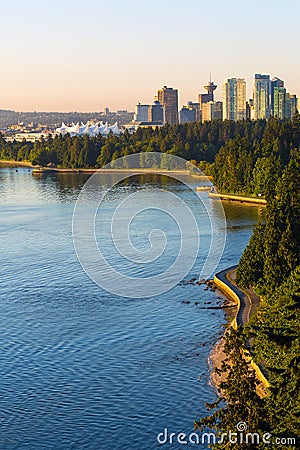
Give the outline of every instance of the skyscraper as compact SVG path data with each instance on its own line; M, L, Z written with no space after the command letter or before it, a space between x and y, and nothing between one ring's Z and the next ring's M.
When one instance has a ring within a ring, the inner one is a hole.
M287 94L286 89L283 87L279 87L275 86L273 90L272 100L273 110L273 116L276 118L282 119L289 118L290 114L289 107L289 94Z
M267 119L270 117L272 108L271 101L271 84L270 75L255 74L254 83L253 99L254 105L254 119Z
M211 102L206 102L202 104L202 122L218 119L222 119L222 110L223 110L222 106L223 106L222 102L218 101L209 101Z
M199 105L200 103L200 109L202 109L202 104L205 103L212 101L214 101L214 92L217 87L211 80L211 78L207 85L204 86L205 90L206 88L207 93L198 95Z
M136 106L135 108L134 119L135 122L144 122L148 121L148 113L149 105L147 104L142 104L139 102Z
M297 96L294 94L289 94L289 105L290 117L293 118L297 111Z
M171 124L178 124L178 90L164 86L160 91L159 89L157 98L159 102L160 102L164 109L164 122Z
M246 119L246 81L241 78L232 78L226 80L223 86L223 119L234 120L234 121Z
M154 101L152 105L148 107L148 122L153 123L159 124L163 124L164 117L164 113L163 108L159 101Z
M183 106L181 110L179 112L179 123L195 122L197 120L196 115L196 109L188 106Z

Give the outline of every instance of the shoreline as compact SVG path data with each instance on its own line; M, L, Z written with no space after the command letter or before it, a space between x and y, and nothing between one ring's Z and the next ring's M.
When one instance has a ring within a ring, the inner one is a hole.
M190 175L189 171L184 169L180 170L156 169L146 168L124 169L116 169L110 168L106 169L100 168L84 168L80 169L80 168L76 169L70 168L58 168L46 167L40 168L34 167L33 173L82 173L131 173L135 174L138 173L146 173L161 174L165 175L174 173L177 174Z
M235 284L236 266L232 266L214 275L214 283L221 292L231 301L236 305L236 311L234 311L234 318L227 323L224 333L216 343L209 355L208 362L211 383L218 391L221 382L226 380L227 373L223 373L220 375L215 372L215 368L220 368L223 362L227 356L224 352L224 346L226 339L227 328L231 326L235 329L239 326L243 326L248 322L260 303L259 297L251 290L242 290ZM259 381L259 385L257 387L257 394L262 398L268 395L267 390L269 383L259 367L253 360L248 350L244 352L245 360L250 363L252 370L254 370Z
M101 173L148 173L168 175L169 174L174 174L191 175L189 169L174 169L146 168L123 168L119 169L111 168L103 169L105 168L70 168L48 167L42 167L38 165L33 165L30 161L0 160L0 166L23 167L33 168L33 174L54 173L83 173L90 174L98 172ZM206 178L205 174L198 177L201 178Z
M250 197L239 195L230 194L214 193L209 193L209 197L214 198L218 198L221 200L237 201L243 203L248 203L257 204L262 206L266 206L267 202L264 198Z
M50 167L42 167L39 165L34 165L28 161L2 160L0 160L0 166L28 167L33 169L33 174L52 173L82 173L91 174L96 172L103 173L149 173L166 175L171 174L176 174L187 175L195 178L212 180L212 176L207 176L204 174L199 175L195 174L188 169L174 169L152 168L105 168L72 168Z
M0 166L6 166L4 165L18 167L24 166L22 167L37 168L37 166L33 165L28 161L23 161L5 160L0 160Z

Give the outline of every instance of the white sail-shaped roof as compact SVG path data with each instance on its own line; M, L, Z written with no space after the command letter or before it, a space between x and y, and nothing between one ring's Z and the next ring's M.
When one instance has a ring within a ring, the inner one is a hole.
M79 127L79 135L81 135L88 134L89 130L89 128L88 124L84 125L83 125Z
M95 135L99 134L99 125L98 123L89 127L88 134L91 136L97 136Z
M116 121L114 125L113 123L113 125L109 127L109 131L113 132L112 133L117 135L121 133L120 132L117 122Z
M99 134L106 136L111 132L116 135L119 135L121 132L116 121L112 126L108 126L108 122L104 123L102 121L92 125L88 125L88 121L85 125L82 121L80 126L78 121L75 125L72 121L72 126L68 126L62 121L62 126L56 129L56 133L64 135L68 133L72 136L81 136L83 135L96 136Z

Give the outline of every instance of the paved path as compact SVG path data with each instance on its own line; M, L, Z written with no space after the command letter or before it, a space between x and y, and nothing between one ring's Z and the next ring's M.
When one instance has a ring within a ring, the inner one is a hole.
M244 326L248 322L255 311L260 304L260 300L258 296L251 290L253 289L242 290L236 286L235 282L237 265L235 265L220 272L216 274L216 277L226 284L233 291L237 294L240 300L240 308L237 315L237 325L241 325Z

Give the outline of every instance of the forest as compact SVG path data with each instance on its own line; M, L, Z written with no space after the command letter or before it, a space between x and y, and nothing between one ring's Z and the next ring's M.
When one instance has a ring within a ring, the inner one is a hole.
M188 123L179 125L169 125L159 128L140 128L132 135L126 131L119 136L111 134L106 137L70 136L58 136L34 143L26 142L7 142L0 136L0 160L26 161L42 166L50 165L63 168L99 168L111 163L112 167L118 158L123 157L124 168L129 168L126 162L126 155L144 152L159 152L178 156L192 162L208 175L212 175L217 188L222 192L268 197L274 189L276 183L280 177L284 168L298 151L300 146L300 116L296 115L292 120L281 120L277 119L250 121L213 121ZM164 168L169 169L175 168L167 165L164 158ZM141 159L141 165L146 163Z
M245 327L237 330L229 329L226 335L225 351L227 356L219 372L227 372L227 379L220 384L218 401L207 406L209 414L195 423L201 429L208 427L217 431L218 435L225 432L236 431L236 424L242 421L247 424L249 430L257 432L261 436L266 433L280 440L281 444L277 445L273 439L270 443L251 443L219 444L214 448L252 449L299 448L300 426L300 385L299 381L300 355L300 234L300 154L292 152L290 160L272 182L264 219L257 224L238 265L236 283L245 290L250 287L260 296L261 305ZM250 344L251 356L264 373L270 384L266 397L261 398L257 392L258 381L244 355Z

